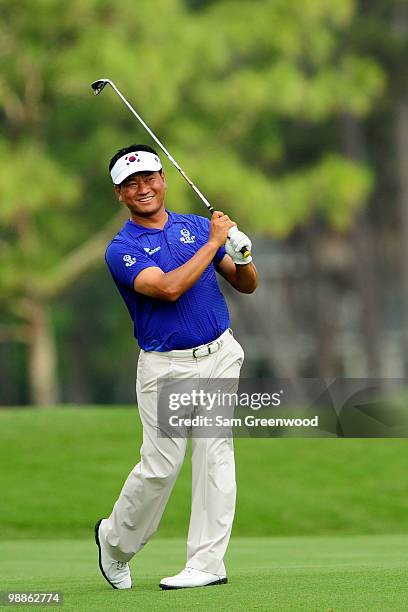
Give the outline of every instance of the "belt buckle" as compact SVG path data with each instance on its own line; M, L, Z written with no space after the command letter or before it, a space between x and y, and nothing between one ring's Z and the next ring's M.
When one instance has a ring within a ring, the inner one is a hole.
M214 341L212 342L207 344L207 345L199 347L193 349L193 358L202 357L212 354L220 349L222 345L222 341ZM196 351L199 351L203 349L207 349L207 353L200 355L196 356ZM214 351L210 350L214 344Z
M202 348L204 347L198 347L194 349L193 350L193 358L198 358L197 354L196 356L196 351L198 351Z
M213 342L208 345L208 353L211 354L214 352L217 352L219 349L219 343L215 341L216 342ZM214 345L215 350L213 352L211 349L213 345Z
M212 353L211 348L211 344L213 343L209 343L209 344L193 349L193 358L204 357ZM207 351L206 353L197 355L196 354L197 351L203 351L201 350L206 349Z

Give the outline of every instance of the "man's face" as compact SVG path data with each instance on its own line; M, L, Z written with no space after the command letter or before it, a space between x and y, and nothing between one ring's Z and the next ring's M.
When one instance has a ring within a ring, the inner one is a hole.
M164 205L164 199L166 188L166 180L164 172L155 171L153 172L141 172L133 174L119 186L115 186L115 191L120 202L124 203L133 214L146 217L156 214Z

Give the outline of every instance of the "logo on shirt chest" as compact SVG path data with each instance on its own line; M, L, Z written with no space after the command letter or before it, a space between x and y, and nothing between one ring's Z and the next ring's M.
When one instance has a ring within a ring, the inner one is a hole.
M156 248L151 249L148 247L144 247L144 252L145 250L146 254L151 255L157 252L161 249L161 246L157 246Z
M184 243L185 244L190 244L195 243L195 235L191 235L189 230L183 227L180 231L181 234L180 241Z

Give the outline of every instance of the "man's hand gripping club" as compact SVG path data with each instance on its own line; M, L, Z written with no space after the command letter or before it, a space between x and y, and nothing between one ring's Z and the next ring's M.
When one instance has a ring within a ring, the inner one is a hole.
M219 247L225 244L226 251L236 265L245 265L253 261L250 255L245 257L242 252L243 247L250 252L252 247L251 241L247 235L238 230L235 222L231 221L229 217L220 211L214 211L211 221L209 243L213 238L217 243Z
M250 253L252 249L252 243L248 236L244 232L239 231L237 227L232 227L228 233L228 239L225 244L226 251L236 265L245 265L252 262L252 256L250 255L244 256L242 252L243 246Z
M208 243L213 245L217 247L217 250L227 242L229 242L228 236L230 231L236 230L236 223L234 222L226 215L221 211L213 211L210 224L210 232L209 236Z

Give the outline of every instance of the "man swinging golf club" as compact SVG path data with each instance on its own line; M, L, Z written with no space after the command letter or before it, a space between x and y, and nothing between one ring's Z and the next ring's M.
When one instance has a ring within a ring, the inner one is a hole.
M117 152L111 160L109 168L117 198L130 211L130 218L108 246L105 260L133 321L134 334L140 346L136 385L138 409L143 428L142 458L129 475L109 517L99 520L95 527L101 573L114 589L125 589L133 586L128 562L148 541L157 528L185 456L187 441L184 437L159 437L157 418L157 380L162 377L213 379L238 379L244 355L242 348L232 334L227 306L217 282L215 270L241 293L252 293L257 287L257 272L250 255L251 243L248 237L237 229L230 231L236 224L221 211L214 211L211 220L200 216L176 214L165 208L166 179L159 156L155 150L145 145L132 145ZM236 492L233 445L231 438L196 438L192 437L192 505L188 537L186 566L179 574L160 580L162 590L223 584L228 580L223 560L230 536L234 514Z

